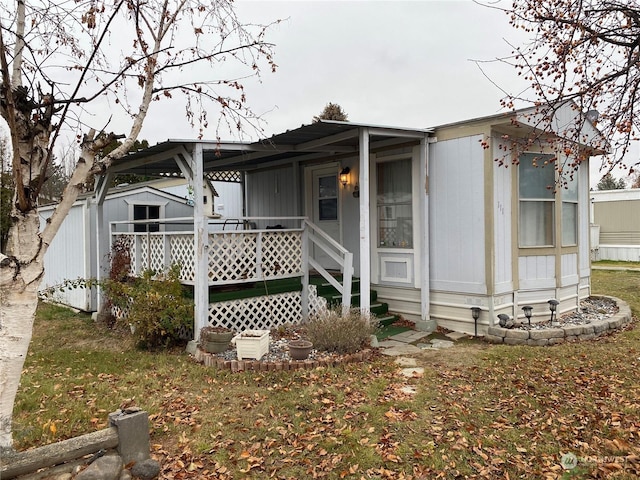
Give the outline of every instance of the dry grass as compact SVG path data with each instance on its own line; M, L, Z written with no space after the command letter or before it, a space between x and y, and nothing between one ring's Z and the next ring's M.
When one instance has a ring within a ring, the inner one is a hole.
M584 343L541 348L493 346L471 342L417 358L426 370L422 377L402 378L390 359L378 357L367 363L309 371L228 373L202 367L181 352L153 353L122 348L123 337L95 326L88 318L48 306L41 306L17 401L14 432L18 448L27 448L101 428L109 411L125 405L136 404L151 413L153 453L163 462L163 478L436 478L533 478L592 477L637 478L640 471L640 386L637 373L640 367L640 332L636 329ZM596 271L593 280L595 293L608 293L629 301L636 315L640 312L640 273ZM567 473L559 464L562 453L571 452L580 457L578 468ZM417 390L415 396L404 392L409 385Z

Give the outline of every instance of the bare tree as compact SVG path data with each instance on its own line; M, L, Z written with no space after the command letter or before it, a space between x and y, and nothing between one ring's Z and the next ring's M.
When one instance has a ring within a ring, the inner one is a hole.
M513 56L501 60L511 64L531 87L520 94L508 93L503 102L504 107L511 109L524 101L536 107L534 118L540 131L554 131L554 126L558 128L556 114L561 106L571 102L576 113L575 120L566 125L560 125L565 142L561 149L572 150L574 145L586 143L584 136L586 123L596 124L607 144L603 141L593 147L597 150L606 150L610 153L605 164L607 172L617 165L622 165L632 170L637 163L625 166L623 159L631 142L637 140L640 123L639 109L640 65L640 6L636 0L514 0L511 8L505 10L513 27L530 35L530 42L513 48ZM564 166L569 169L575 165Z
M222 127L238 133L248 126L259 127L246 102L242 79L259 74L263 66L274 72L272 46L265 41L266 25L242 24L236 15L231 0L216 0L206 3L195 0L168 0L96 2L0 0L0 113L8 125L12 147L11 161L14 189L11 207L11 220L6 251L0 255L0 413L0 449L12 446L11 417L21 371L30 341L45 253L89 174L103 174L115 160L126 154L134 143L153 102L171 98L178 93L185 99L186 118L204 134L213 115L212 129L217 137ZM61 201L42 232L36 210L56 141L70 132L78 141L78 159ZM109 133L103 130L109 122L109 110L122 109L127 115L129 125L118 123L123 132ZM95 154L118 137L124 139L119 147L100 157Z

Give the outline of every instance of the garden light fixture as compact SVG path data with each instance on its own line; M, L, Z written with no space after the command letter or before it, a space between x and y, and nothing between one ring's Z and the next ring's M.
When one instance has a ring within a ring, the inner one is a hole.
M551 313L550 321L553 323L554 321L554 315L557 319L556 313L557 307L559 303L558 300L554 299L549 299L548 302Z
M529 327L531 324L531 320L533 307L529 305L526 305L522 307L522 309L526 318L528 319Z
M471 307L472 319L473 317L474 323L475 334L476 338L478 336L477 329L477 322L480 316L480 311L482 310L478 307Z

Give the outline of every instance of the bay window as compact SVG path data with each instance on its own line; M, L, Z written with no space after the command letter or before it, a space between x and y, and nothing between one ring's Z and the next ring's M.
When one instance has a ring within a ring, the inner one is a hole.
M539 247L554 246L555 227L555 196L554 192L555 180L555 174L554 163L549 162L555 155L534 153L525 153L520 156L518 175L519 199L519 247Z

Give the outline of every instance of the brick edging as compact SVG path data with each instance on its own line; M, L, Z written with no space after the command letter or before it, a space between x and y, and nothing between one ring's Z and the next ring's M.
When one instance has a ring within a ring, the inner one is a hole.
M605 298L613 300L618 306L618 312L609 318L581 325L569 325L561 327L553 327L541 330L531 330L509 329L496 326L488 327L487 334L482 338L487 342L495 344L543 346L575 341L592 339L613 331L619 330L631 321L631 311L629 305L621 299L609 296L594 296L594 298Z
M197 347L194 357L197 362L202 363L207 367L212 367L222 370L228 370L234 373L242 371L285 371L303 369L307 370L319 367L327 367L336 366L349 363L361 362L370 359L373 355L373 351L368 349L352 354L335 357L318 359L269 361L249 360L227 360L214 354L208 353Z

